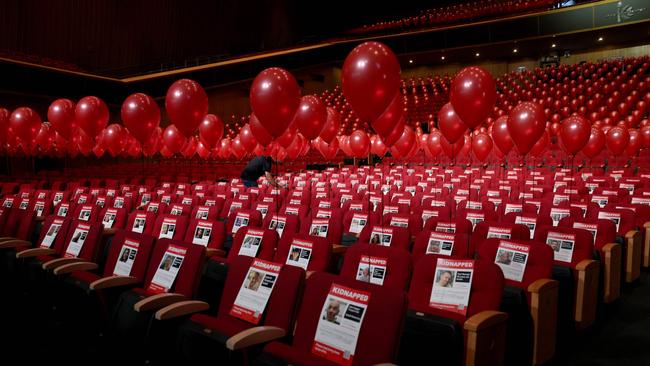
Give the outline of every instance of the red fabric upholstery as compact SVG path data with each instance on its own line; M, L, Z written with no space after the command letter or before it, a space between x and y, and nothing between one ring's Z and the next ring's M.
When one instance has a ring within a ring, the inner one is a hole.
M310 365L332 365L318 356L310 353L322 308L333 283L370 292L370 300L359 335L354 357L353 365L369 365L386 362L395 362L396 354L407 304L405 293L388 287L378 287L352 280L321 272L312 275L308 280L300 308L292 346L286 346L273 342L266 346L263 351L276 357L283 359L291 364Z
M424 230L443 231L441 228L446 227L454 227L456 233L461 234L471 234L473 229L472 224L469 220L464 219L452 220L442 219L444 220L438 220L434 217L427 220L424 226Z
M113 223L111 227L113 229L124 229L127 219L127 212L125 208L116 208L108 207L103 209L102 209L99 216L101 221L106 228L106 224L107 214L115 215Z
M143 280L155 241L154 237L149 235L136 233L131 231L121 230L116 232L115 236L113 238L107 258L103 273L104 277L112 276L117 262L119 258L123 244L127 240L133 241L139 243L137 254L132 266L130 276Z
M188 243L193 243L194 235L196 231L197 226L207 227L211 228L211 232L206 248L221 249L223 246L225 241L226 235L225 230L225 224L220 221L203 220L195 219L191 219L185 234L184 241Z
M568 263L560 261L554 261L555 265L564 266L568 266L575 269L578 263L586 259L593 259L593 252L594 248L592 235L589 231L582 229L576 229L568 227L563 227L541 226L536 230L535 241L537 242L546 244L547 237L549 232L553 232L566 234L575 235L575 240L571 263Z
M611 220L599 219L575 219L571 217L567 217L560 221L559 227L568 227L573 228L581 224L592 225L596 225L597 229L594 247L600 251L602 251L603 246L610 243L614 243L616 240L616 229L615 225Z
M471 246L469 253L473 254L482 241L486 239L491 230L495 231L500 230L509 233L510 237L507 239L518 240L530 240L530 233L528 227L522 224L518 224L503 222L481 222L476 225L471 237Z
M301 224L300 233L307 235L311 234L311 226L314 220L326 220L328 223L328 228L327 235L325 239L331 244L340 244L342 236L342 221L339 215L339 219L332 218L328 219L322 218L322 219L314 217L302 220Z
M136 218L144 218L145 220L143 234L152 235L155 224L156 218L156 214L152 212L142 211L135 211L130 214L126 225L124 230L132 231L134 224Z
M346 252L340 275L347 278L356 279L361 258L364 255L381 258L387 260L387 266L384 278L383 286L392 287L405 291L407 289L412 268L411 257L408 251L401 248L388 247L366 244L357 244L350 247Z
M73 216L70 218L80 220L80 216L83 211L90 211L90 215L88 221L93 222L98 221L102 221L99 215L101 208L93 204L87 203L88 204L79 205L75 208Z
M485 260L476 260L473 276L471 293L466 316L430 307L429 303L432 289L434 283L438 258L445 258L440 256L430 254L424 256L416 263L408 294L409 300L409 308L416 311L457 320L462 326L467 318L486 310L499 310L503 293L505 282L501 269L493 261Z
M270 214L265 217L263 224L263 228L270 228L272 220L285 220L285 227L280 237L284 237L284 235L292 235L298 232L300 228L300 218L296 215L274 214Z
M179 216L167 214L164 215L158 215L156 219L152 234L154 237L159 238L164 221L165 222L175 223L176 225L172 240L184 240L188 223L188 219L184 216Z
M249 215L249 221L247 226L256 227L261 227L262 221L262 217L260 212L256 210L252 209L245 209L237 209L230 213L227 220L226 229L227 234L231 234L233 229L233 225L236 219L239 214ZM242 227L241 226L240 231Z
M248 227L242 227L235 235L232 242L232 245L228 254L228 262L229 262L240 256L239 254L242 243L247 234L251 231L257 233L262 232L262 240L258 249L257 256L255 257L270 261L273 257L275 253L278 240L278 236L276 230Z
M362 231L359 237L359 243L372 243L371 235L374 228L383 228L384 230L388 230L392 232L392 238L390 246L395 247L401 248L406 250L410 250L410 235L408 229L399 227L393 227L385 225L384 226L374 225L366 225Z

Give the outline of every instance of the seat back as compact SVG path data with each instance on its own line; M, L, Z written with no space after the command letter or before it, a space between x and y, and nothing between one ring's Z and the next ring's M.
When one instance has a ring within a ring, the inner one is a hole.
M148 267L143 288L148 292L152 294L159 292L152 289L151 284L157 270L164 266L165 257L171 253L178 254L178 251L173 251L175 247L184 252L183 259L180 263L180 267L173 284L168 292L174 292L185 296L191 298L197 286L205 256L205 248L201 246L187 243L179 240L165 239L158 239L154 247Z
M568 266L572 268L576 268L577 264L586 259L593 259L593 254L594 246L592 234L588 230L565 227L541 226L536 232L535 241L549 245L553 250L555 265L564 266Z
M247 226L256 227L261 227L262 221L262 217L260 212L256 210L252 209L236 209L229 215L226 227L227 233L234 235L240 229Z
M98 222L90 222L75 219L71 222L70 227L67 233L63 250L60 254L64 257L79 258L85 261L95 262L102 235L102 224Z
M366 243L402 248L408 251L410 248L410 235L408 229L399 227L373 225L371 226L366 226L362 231L359 237L359 243Z
M112 208L108 207L103 209L100 214L104 228L122 229L125 227L127 219L127 213L125 208Z
M150 235L154 235L152 234L155 224L156 218L156 214L152 212L142 211L133 211L129 216L125 228L127 230L145 234Z
M78 205L75 209L72 219L90 222L94 222L100 219L99 215L101 208L96 205L88 203L89 204L84 204Z
M395 360L407 305L405 292L389 287L379 287L357 281L353 279L344 278L319 271L308 278L298 315L297 325L294 334L294 346L306 352L310 352L314 343L315 336L319 321L323 316L323 309L333 284L370 293L369 301L360 330L355 351L353 365L369 365L387 362L391 362ZM381 333L381 337L376 336Z
M305 218L301 223L301 227L300 232L301 234L324 237L330 244L340 244L342 237L342 221L340 218L337 220L333 218L318 218L314 217L312 218Z
M454 258L473 258L474 252L470 245L469 235L460 233L450 233L440 232L433 230L422 230L416 237L412 251L413 263L417 264L422 257L428 254L434 254L442 257L447 256ZM451 248L448 247L451 242Z
M304 270L293 266L283 265L278 275L271 294L266 305L263 317L258 325L273 326L278 327L289 333L294 322L296 314L295 309L301 293L305 278L305 274ZM223 293L219 306L218 313L219 318L225 317L239 322L243 322L229 314L252 265L255 260L254 258L240 256L232 260L229 265L227 278L224 286ZM250 328L254 324L249 324Z
M263 224L263 228L270 229L277 231L281 239L285 234L292 235L298 232L300 228L300 218L296 215L270 214L265 217Z
M331 255L331 246L326 238L300 233L292 235L286 235L280 240L274 257L274 261L280 263L297 266L309 271L322 271L326 270L329 264Z
M187 217L168 214L166 215L158 215L156 219L152 234L157 238L165 238L177 240L184 240L188 222Z
M66 239L72 219L70 218L66 218L54 215L51 215L47 217L46 216L37 241L35 247L43 247L52 249L57 253L61 253L66 242Z
M393 287L406 292L408 285L412 269L411 256L409 252L401 248L386 247L360 243L350 247L346 252L340 275L344 277L381 286Z
M228 261L232 261L236 257L241 256L254 257L271 261L275 253L278 241L278 235L276 231L272 229L266 229L247 226L242 228L234 235L231 248L228 254Z
M131 276L143 281L155 241L154 237L149 235L136 233L131 231L123 230L118 230L112 240L103 273L104 277L116 275Z
M223 246L226 238L225 231L225 224L220 221L215 221L195 219L191 219L185 234L184 242L191 243L214 249L221 249Z

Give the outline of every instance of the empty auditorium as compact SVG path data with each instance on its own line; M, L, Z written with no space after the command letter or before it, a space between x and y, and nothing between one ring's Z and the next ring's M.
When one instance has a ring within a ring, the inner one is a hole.
M129 366L231 365L236 366L364 366L381 365L494 366L650 366L650 0L453 0L405 1L77 0L4 0L0 2L0 312L2 364Z

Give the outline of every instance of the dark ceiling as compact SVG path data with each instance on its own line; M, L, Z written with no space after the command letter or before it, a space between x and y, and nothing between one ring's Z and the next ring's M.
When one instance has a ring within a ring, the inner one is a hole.
M0 56L27 60L36 63L56 63L75 69L118 78L228 59L238 55L260 52L315 42L336 36L348 29L380 20L415 14L419 10L441 5L453 1L368 1L330 0L325 3L295 0L269 0L253 1L231 0L194 1L166 0L3 0L0 9Z

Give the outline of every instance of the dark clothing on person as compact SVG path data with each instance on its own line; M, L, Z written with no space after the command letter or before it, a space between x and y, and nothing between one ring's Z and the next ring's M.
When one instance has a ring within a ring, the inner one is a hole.
M270 157L258 156L249 161L249 162L242 172L241 177L245 184L248 183L256 182L261 176L265 175L265 172L270 172L272 165L272 161Z

